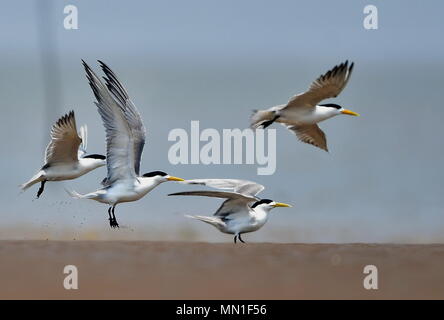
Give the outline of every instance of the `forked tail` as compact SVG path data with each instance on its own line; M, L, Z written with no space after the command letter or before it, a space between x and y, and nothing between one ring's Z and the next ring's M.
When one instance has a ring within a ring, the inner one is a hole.
M20 188L24 191L30 187L35 184L43 181L44 180L43 173L44 172L40 171L35 175L34 175L30 180L25 183L21 185L20 184Z
M85 194L83 195L79 193L74 190L69 190L65 188L65 190L72 198L79 199L93 199L97 198L97 194L95 193L91 193Z
M260 127L264 128L264 129L270 125L278 118L275 113L274 111L266 110L254 110L252 115L251 118L251 123L250 125L252 129L256 129Z
M218 228L226 226L225 225L225 224L220 218L216 217L207 216L191 215L185 215L185 217L194 219L199 220L212 225Z

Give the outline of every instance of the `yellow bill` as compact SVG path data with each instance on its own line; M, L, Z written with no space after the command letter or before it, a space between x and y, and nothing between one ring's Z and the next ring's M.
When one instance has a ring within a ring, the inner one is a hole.
M359 114L355 112L345 109L340 112L343 114L355 116L359 116Z
M276 202L274 206L275 207L292 207L291 205L283 203L277 202Z
M172 176L170 176L166 179L169 181L185 181L184 179Z

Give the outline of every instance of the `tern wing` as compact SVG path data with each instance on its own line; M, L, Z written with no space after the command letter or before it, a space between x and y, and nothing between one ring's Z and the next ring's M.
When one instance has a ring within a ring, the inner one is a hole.
M234 192L216 191L189 191L185 192L181 192L169 194L169 196L181 195L188 196L201 196L221 198L227 199L222 204L213 215L216 216L226 218L230 215L237 214L244 211L248 213L248 203L254 202L258 200L258 198Z
M136 177L134 150L134 140L130 124L126 117L127 109L125 105L123 105L114 97L88 65L83 60L83 65L87 74L87 78L97 101L95 104L101 117L106 131L107 153L107 167L108 175L106 179L108 185L118 180L132 179Z
M79 147L82 141L77 132L74 110L70 112L62 117L52 126L51 133L51 140L46 149L45 154L45 160L46 164L50 163L67 162L74 162L78 160L78 153Z
M243 216L248 216L248 215L250 208L248 204L253 201L251 201L247 202L241 199L234 200L228 199L230 200L225 200L222 204L214 214L214 216L220 217L221 218L225 220L229 220L239 218Z
M237 200L241 199L245 201L246 202L250 202L257 201L257 197L249 196L233 192L219 191L187 191L185 192L180 192L169 194L169 196L202 196L219 198Z
M79 147L78 153L78 157L80 158L84 156L86 154L87 146L87 125L85 124L86 125L82 125L80 128L79 134L82 142L81 143Z
M222 189L231 190L237 193L249 196L255 196L263 190L264 190L264 186L260 184L250 181L246 180L232 179L194 179L190 180L187 180L182 183L189 184L194 184L203 185L214 188L218 189Z
M337 97L345 87L350 78L354 66L354 62L348 67L348 60L330 70L316 79L311 85L308 91L297 95L290 99L285 108L295 108L314 107L321 101L330 98Z
M305 125L299 126L291 125L286 127L296 135L299 140L305 143L311 144L328 152L327 142L325 134L319 127L316 123L312 125Z
M133 102L130 99L126 90L115 74L106 64L99 60L102 69L106 76L105 79L107 87L121 107L124 111L124 115L128 123L131 130L132 137L134 165L136 176L140 175L140 166L141 158L146 138L146 130L141 118L140 114Z

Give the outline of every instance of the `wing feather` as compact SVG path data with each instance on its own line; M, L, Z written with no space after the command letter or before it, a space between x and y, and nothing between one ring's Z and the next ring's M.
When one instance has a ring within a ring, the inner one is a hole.
M78 154L78 158L79 158L83 157L86 153L87 149L87 125L85 124L80 127L79 135L81 139L81 143L79 147Z
M237 193L243 194L249 196L255 196L263 190L264 190L264 186L255 182L250 181L246 180L234 179L190 179L192 180L187 180L182 183L188 184L192 184L203 185L214 188L219 189L231 190Z
M258 198L234 192L218 191L189 191L185 192L181 192L170 194L168 196L175 196L179 195L186 196L200 196L213 197L227 199L222 204L216 211L213 216L224 218L228 218L233 215L238 214L241 212L248 212L248 204L252 202L257 202Z
M141 158L146 137L146 130L139 113L136 107L130 99L126 90L112 70L103 62L99 60L100 65L106 76L104 78L108 89L113 95L122 110L131 130L133 154L135 173L138 177L140 173L140 166Z
M106 181L108 185L118 180L132 179L136 176L134 164L133 139L129 123L125 117L123 106L119 104L97 76L86 63L82 60L90 86L97 100L96 105L103 122L106 131L107 153L107 169L108 173Z
M349 67L347 61L335 67L319 77L314 81L306 92L297 95L290 99L290 100L285 108L290 108L313 107L323 100L330 98L337 97L345 87L349 80L354 66L353 62Z
M79 147L82 141L77 132L74 110L69 112L69 113L63 116L52 126L51 133L51 140L46 149L45 154L45 164L67 162L74 162L78 160L78 153Z
M241 194L233 192L219 191L186 191L184 192L180 192L169 194L169 196L202 196L219 198L237 200L243 200L246 202L258 201L256 197L248 196Z
M290 130L296 135L299 140L305 143L311 144L328 152L327 142L325 134L319 127L316 123L312 125L307 125L299 126L291 125L286 127Z

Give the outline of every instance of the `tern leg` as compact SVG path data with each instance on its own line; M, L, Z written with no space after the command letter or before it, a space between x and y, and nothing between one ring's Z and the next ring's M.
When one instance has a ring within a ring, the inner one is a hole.
M108 210L109 220L111 228L112 226L113 228L112 223L112 218L111 211L112 207L110 206Z
M241 233L240 235L239 233L238 238L242 243L245 243L245 240L244 242L242 238L241 237Z
M42 193L43 193L45 184L47 180L43 180L41 183L41 185L39 189L38 190L37 195L37 199L39 198Z
M119 228L119 225L116 219L115 213L115 209L116 205L115 204L112 208L112 225L113 223L112 227L114 228L118 227L116 228Z
M234 240L235 245L237 243L237 239L238 235L235 235Z

